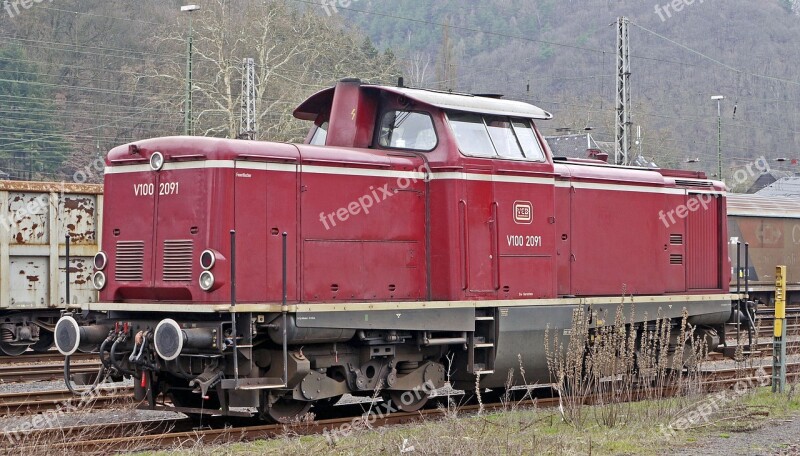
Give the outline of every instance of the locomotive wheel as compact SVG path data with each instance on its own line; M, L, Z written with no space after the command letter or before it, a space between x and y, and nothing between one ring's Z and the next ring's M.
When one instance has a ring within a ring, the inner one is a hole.
M26 345L12 345L4 342L0 342L0 351L6 355L11 356L18 356L24 353L30 347Z
M54 335L52 332L41 330L39 336L39 341L30 346L33 351L37 353L44 353L48 351L53 347L54 343Z
M393 406L404 412L415 412L421 409L428 402L429 398L428 393L424 391L408 391L390 390L389 395Z
M298 401L285 396L278 399L278 400L266 409L266 417L270 420L276 423L285 423L305 415L310 409L313 403L304 401Z

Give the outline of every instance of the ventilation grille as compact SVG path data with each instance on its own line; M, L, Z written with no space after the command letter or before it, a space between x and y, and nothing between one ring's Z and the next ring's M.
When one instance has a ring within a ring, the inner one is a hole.
M712 182L706 181L698 181L680 180L676 180L675 183L678 186L687 187L704 188L708 188L713 186Z
M188 282L192 280L193 251L193 240L166 240L164 243L163 266L163 281L170 282Z
M670 264L673 265L683 265L683 255L681 254L670 254Z
M143 280L144 260L144 241L118 241L116 245L115 272L115 280L122 282L137 282Z
M192 263L194 260L194 241L187 240L181 241L164 241L164 259L163 278L165 282L192 282Z
M670 244L673 245L683 245L683 235L681 234L671 234L670 237Z

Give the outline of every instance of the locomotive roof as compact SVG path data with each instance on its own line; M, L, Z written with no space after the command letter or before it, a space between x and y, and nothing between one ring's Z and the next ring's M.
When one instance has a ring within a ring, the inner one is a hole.
M800 218L800 201L794 198L755 195L749 194L729 194L727 200L728 214L733 216L754 217L795 218Z
M398 94L414 101L447 110L453 110L485 114L528 118L539 120L547 120L553 118L552 114L538 107L528 103L518 101L501 99L496 97L447 92L427 89L374 85L362 85L362 89ZM294 116L299 119L306 120L315 120L318 114L332 103L335 86L323 90L311 96L294 111Z

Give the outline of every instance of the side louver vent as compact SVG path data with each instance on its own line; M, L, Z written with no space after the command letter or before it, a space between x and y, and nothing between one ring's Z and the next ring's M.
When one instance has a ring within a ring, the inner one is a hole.
M679 180L675 181L676 186L686 187L701 188L709 188L713 186L712 182L706 181L701 181Z
M683 245L683 235L681 234L671 234L670 237L670 244L673 245Z
M679 254L670 254L670 264L673 265L683 265L683 255Z
M143 280L144 260L144 241L118 241L116 245L115 266L115 280L121 282L138 282Z

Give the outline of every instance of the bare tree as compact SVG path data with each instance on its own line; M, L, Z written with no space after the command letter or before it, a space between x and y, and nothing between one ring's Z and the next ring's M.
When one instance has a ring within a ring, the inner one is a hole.
M406 67L407 72L411 85L417 87L424 87L427 80L429 67L431 63L431 56L426 52L414 52L410 58Z
M304 136L306 126L292 118L291 113L295 106L314 91L328 86L341 77L357 76L363 79L385 81L398 73L392 55L379 53L369 46L359 45L363 37L346 29L338 19L296 9L284 0L269 0L261 2L231 2L227 0L215 0L204 6L194 23L194 80L193 101L198 135L237 137L241 99L242 58L254 58L256 66L256 97L258 130L255 139L296 140ZM180 104L186 69L177 61L162 68L153 68L149 76L160 78L176 88L170 102ZM179 33L171 33L160 41L163 46L175 47L185 45L185 38Z

